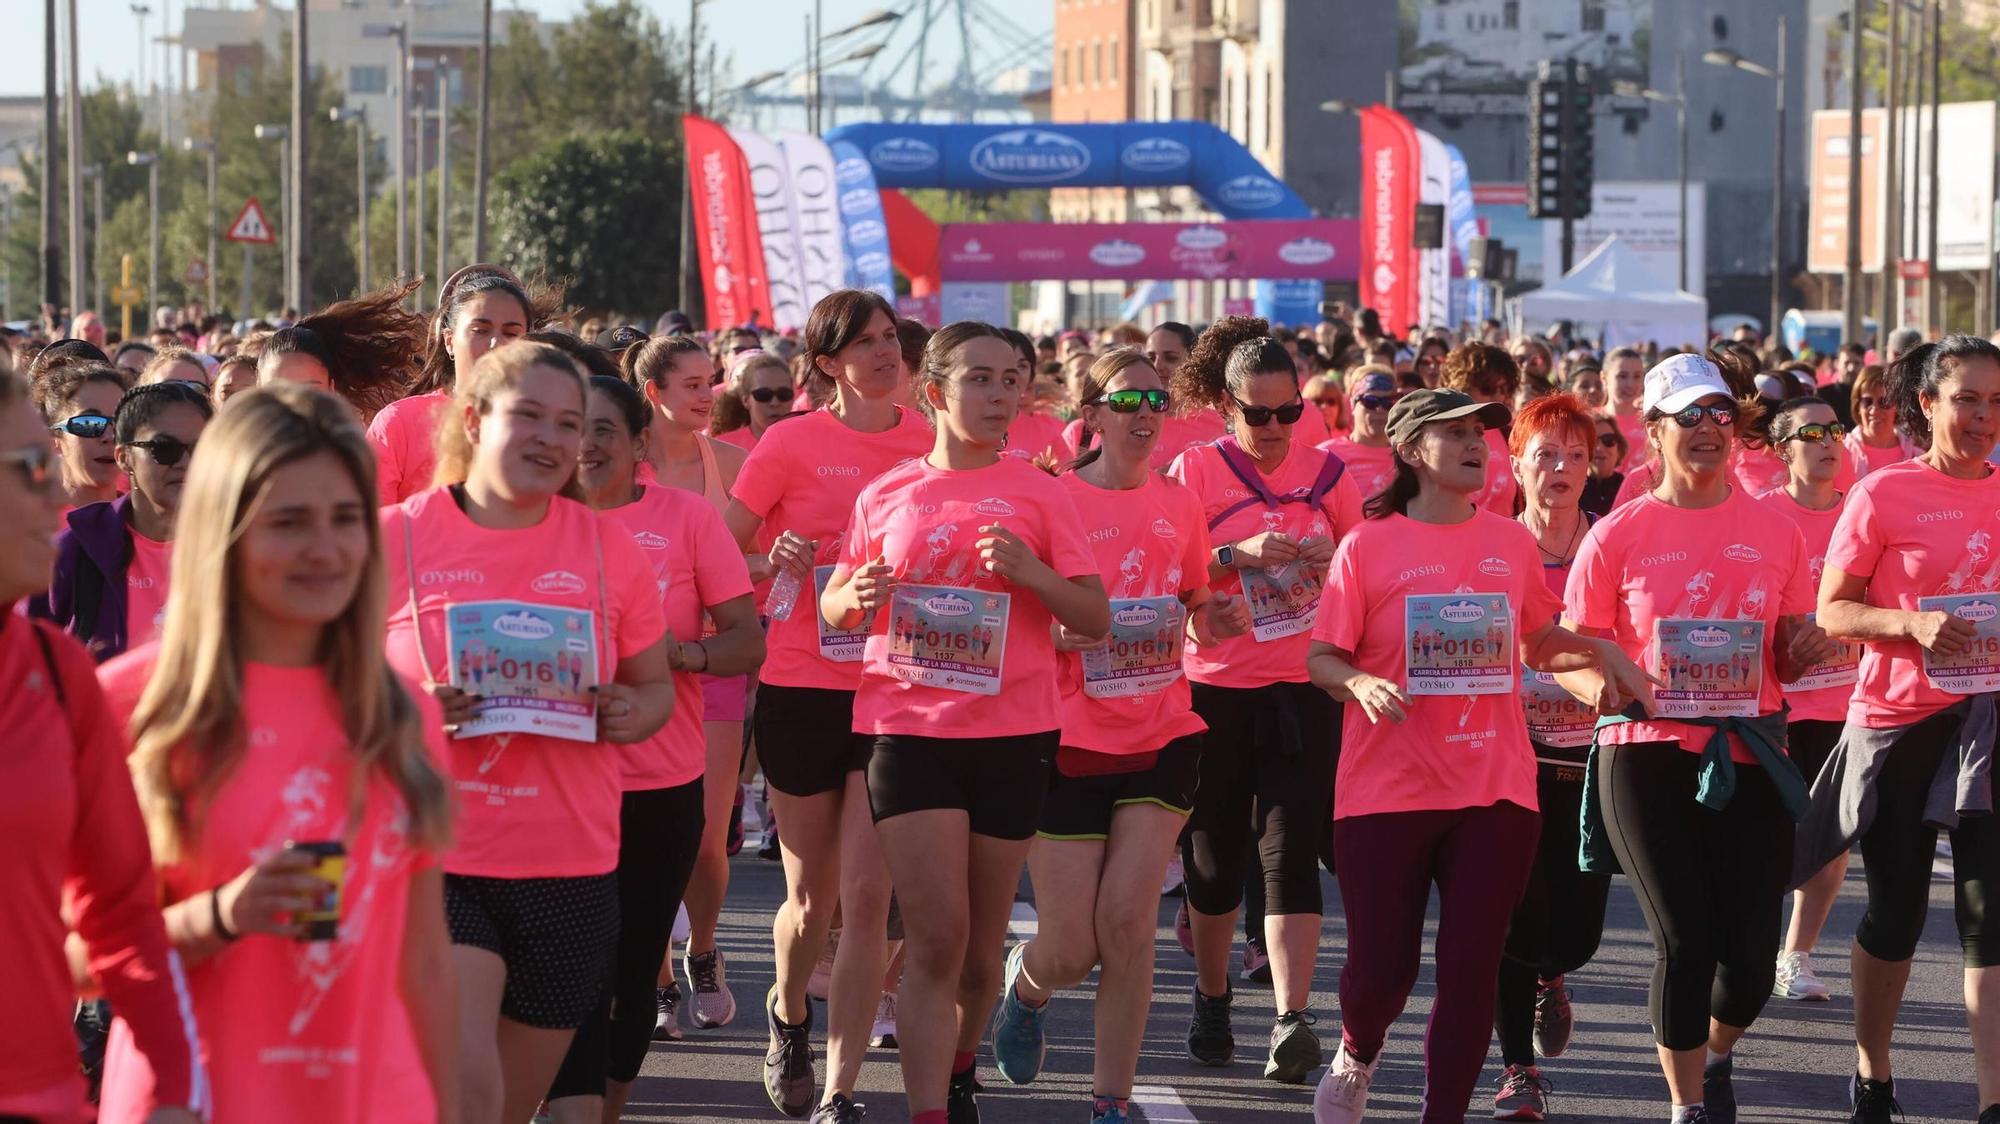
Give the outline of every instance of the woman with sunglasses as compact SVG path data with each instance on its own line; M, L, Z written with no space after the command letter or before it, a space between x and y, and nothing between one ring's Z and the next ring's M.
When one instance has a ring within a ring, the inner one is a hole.
M175 518L193 450L214 411L203 389L180 381L136 386L122 397L112 424L117 464L130 479L133 490L113 502L92 504L72 511L57 541L57 564L48 594L30 602L29 613L52 621L84 642L101 661L158 636L167 602Z
M1844 442L1855 477L1859 479L1878 469L1916 457L1922 452L1922 448L1898 429L1896 405L1889 392L1882 366L1870 364L1862 368L1853 385L1851 399L1856 425L1847 435Z
M130 385L130 376L118 368L95 362L61 364L45 372L34 385L35 403L54 437L60 464L60 486L66 511L118 499L124 479L116 458L116 445L111 423L123 395Z
M0 956L5 956L7 1017L0 1025L0 1117L15 1120L76 1120L89 1118L72 1021L79 987L64 942L72 932L82 941L86 969L120 1013L124 1033L154 1077L149 1124L192 1124L210 1109L186 1002L185 981L169 950L142 817L134 793L121 730L109 714L90 660L78 644L47 624L13 611L21 600L44 592L56 557L52 545L62 508L59 466L43 413L30 400L30 386L0 361L0 527L9 528L6 549L0 549L0 683L0 727L10 731L0 781L0 902L8 921L0 930Z
M1212 545L1208 580L1217 593L1246 599L1253 619L1252 633L1190 644L1186 659L1193 709L1211 730L1182 851L1197 972L1187 1051L1198 1064L1223 1067L1235 1059L1228 958L1252 852L1264 885L1263 937L1273 974L1276 1015L1264 1076L1286 1083L1301 1083L1322 1060L1309 1003L1323 910L1318 872L1339 751L1336 705L1306 679L1305 659L1324 574L1339 539L1361 519L1361 494L1342 461L1296 437L1293 428L1306 411L1294 362L1260 319L1228 316L1204 333L1171 385L1176 399L1188 405L1220 409L1230 421L1230 434L1182 453L1169 472L1199 496Z
M1442 384L1446 359L1452 348L1447 340L1430 335L1421 341L1412 360L1412 371L1422 380L1424 387L1435 388Z
M1567 583L1566 619L1590 635L1611 637L1658 682L1651 707L1601 717L1583 795L1585 870L1622 870L1634 885L1657 951L1648 1007L1676 1123L1735 1121L1732 1048L1756 1019L1772 992L1784 891L1790 875L1794 823L1804 808L1804 784L1787 753L1782 684L1832 656L1835 646L1810 618L1810 557L1798 528L1731 485L1727 465L1755 401L1743 406L1715 364L1698 355L1681 353L1648 371L1643 406L1661 480L1653 492L1613 511L1586 534ZM1576 698L1596 698L1604 686L1601 674L1579 671L1559 678Z
M1387 417L1398 396L1392 373L1383 368L1371 365L1357 369L1350 378L1353 408L1353 427L1348 437L1331 439L1319 447L1342 460L1363 498L1374 496L1387 487L1393 477L1393 456L1387 433Z
M759 349L737 358L732 364L725 394L716 400L713 423L715 438L749 452L772 423L791 415L796 394L789 369L779 355Z
M1818 780L1794 875L1806 875L1856 841L1867 873L1868 904L1851 948L1858 1067L1849 1087L1857 1124L1883 1124L1898 1116L1892 1065L1893 1032L1929 907L1940 824L1948 826L1974 1077L1981 1124L2000 1122L2000 926L1992 915L2000 880L2000 826L1991 814L1997 782L1979 769L1976 729L1997 685L1988 673L1994 624L1984 612L2000 587L1992 544L2000 532L2000 473L1989 463L2000 413L2000 347L1974 336L1956 335L1906 351L1890 368L1885 386L1903 431L1929 450L1916 458L1873 470L1850 492L1827 553L1818 602L1819 620L1841 640L1863 644L1858 685L1846 710L1847 731ZM1838 812L1842 807L1873 809L1856 823Z
M1150 455L1170 406L1166 386L1137 349L1118 346L1099 358L1086 382L1080 418L1098 437L1061 478L1083 519L1112 607L1112 634L1094 637L1056 629L1062 697L1062 732L1039 829L1027 857L1040 909L1038 934L1010 954L992 1030L994 1057L1003 1076L1020 1085L1036 1078L1044 1058L1047 1005L1056 990L1081 984L1098 965L1091 1120L1125 1124L1152 990L1159 885L1193 800L1204 723L1191 710L1181 656L1186 628L1211 639L1246 631L1249 613L1240 600L1208 593L1208 544L1198 499L1180 484L1150 469Z
M1620 467L1627 459L1626 439L1615 419L1600 413L1595 416L1593 423L1594 438L1591 451L1589 471L1579 502L1580 508L1594 517L1600 518L1612 509L1625 481L1625 477Z

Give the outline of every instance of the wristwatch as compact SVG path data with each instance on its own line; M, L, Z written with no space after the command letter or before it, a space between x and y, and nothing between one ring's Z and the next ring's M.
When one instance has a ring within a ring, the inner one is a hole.
M1232 544L1225 544L1214 549L1213 556L1215 564L1224 568L1233 568L1236 553Z

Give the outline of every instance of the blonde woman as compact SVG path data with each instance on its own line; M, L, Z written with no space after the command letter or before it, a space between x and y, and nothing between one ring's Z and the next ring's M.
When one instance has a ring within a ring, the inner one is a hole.
M759 349L736 357L731 366L725 392L717 396L711 430L715 438L749 452L772 423L790 415L797 395L789 367L777 354Z
M373 508L373 459L351 411L337 398L297 386L246 392L204 439L204 455L188 480L175 548L184 579L170 591L166 635L109 663L100 672L111 714L130 728L134 777L164 894L167 934L183 961L219 1123L311 1118L324 1121L456 1121L455 1012L438 858L449 840L448 795L425 739L438 727L435 704L406 688L383 659L385 583ZM100 1121L138 1121L153 1098L151 1070L132 1063L132 1042L119 1024L111 1037Z

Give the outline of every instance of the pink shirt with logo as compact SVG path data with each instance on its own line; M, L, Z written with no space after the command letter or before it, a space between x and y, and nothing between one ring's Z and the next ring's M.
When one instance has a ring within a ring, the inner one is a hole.
M1465 522L1445 525L1420 522L1401 515L1366 520L1342 542L1331 569L1311 638L1348 652L1356 669L1404 685L1407 675L1406 596L1462 593L1505 596L1510 608L1515 649L1504 656L1513 681L1504 693L1456 696L1414 695L1404 722L1370 722L1359 704L1346 703L1333 817L1477 807L1506 801L1536 811L1536 763L1520 699L1519 640L1549 622L1562 606L1543 575L1535 539L1521 524L1481 509Z
M158 638L162 632L171 571L172 544L153 540L135 531L128 531L133 552L126 572L127 594L127 644L136 645Z
M1224 460L1219 446L1201 445L1184 453L1168 472L1199 497L1211 544L1233 544L1273 530L1297 540L1307 536L1343 537L1361 521L1362 495L1352 475L1344 471L1316 509L1304 503L1329 454L1294 439L1286 458L1262 479L1267 490L1280 497L1297 496L1300 502L1285 502L1272 509L1255 502L1240 507L1252 494ZM1190 641L1187 658L1188 676L1196 683L1247 689L1279 682L1308 682L1305 664L1311 641L1311 628L1264 642L1249 634L1222 639L1207 647ZM1242 575L1233 570L1214 586L1216 592L1242 596Z
M1725 500L1714 508L1678 508L1647 494L1598 520L1587 534L1572 565L1565 596L1567 617L1583 628L1606 630L1624 653L1646 670L1657 673L1654 649L1656 623L1663 618L1760 620L1765 626L1758 713L1776 713L1784 702L1773 657L1780 617L1809 613L1814 607L1808 555L1803 537L1792 521L1775 519L1764 505L1733 488ZM1603 745L1675 740L1686 750L1700 753L1713 730L1670 719L1622 723L1599 731ZM1754 762L1754 758L1732 737L1732 754L1737 761Z
M1484 434L1489 453L1486 466L1487 480L1485 486L1472 498L1478 506L1509 519L1513 519L1519 487L1513 474L1506 436L1499 428L1488 428Z
M1319 448L1338 456L1345 464L1364 500L1385 490L1393 479L1394 473L1393 450L1388 446L1360 445L1350 440L1334 439L1321 444Z
M1209 546L1198 499L1180 483L1154 472L1139 489L1113 490L1095 487L1073 472L1060 477L1081 518L1085 536L1111 600L1179 597L1206 586ZM1085 693L1082 655L1075 653L1061 653L1062 744L1101 753L1132 754L1154 751L1177 738L1205 730L1205 723L1191 711L1190 692L1185 675L1159 691L1120 697L1093 697Z
M1816 598L1829 547L1844 506L1842 501L1823 511L1806 508L1782 489L1759 496L1759 502L1791 519L1799 528L1806 544L1810 587ZM1855 688L1837 686L1805 690L1787 689L1784 694L1792 709L1792 721L1843 721Z
M435 464L435 442L439 422L451 399L450 391L438 391L404 398L391 403L375 415L368 425L367 437L377 454L377 487L379 502L385 506L398 503L431 487Z
M984 527L998 523L1018 536L1063 579L1098 575L1098 566L1083 538L1084 527L1065 486L1021 458L1003 456L993 465L967 470L939 469L918 458L891 467L860 493L841 550L835 580L880 557L892 567L896 581L1009 594L999 693L988 695L905 681L888 672L890 611L874 612L854 708L854 731L867 734L896 734L943 738L1005 737L1044 732L1060 727L1060 706L1051 614L1034 593L984 572L976 549Z
M2000 471L1975 480L1953 478L1916 459L1872 471L1849 495L1826 555L1826 566L1868 580L1865 604L1915 612L1921 597L2000 591L2000 476ZM1870 642L1863 646L1859 682L1847 711L1847 720L1871 729L1916 723L1962 698L1929 684L1922 669L1922 647L1912 640Z
M342 841L346 849L337 939L317 943L249 933L186 971L202 1055L214 1092L214 1124L299 1120L434 1121L435 1104L401 992L401 966L412 875L438 861L407 839L408 813L399 791L384 776L371 777L359 820L350 818L354 755L343 728L341 704L323 670L249 663L243 668L242 723L246 744L218 790L192 810L197 829L184 858L160 871L167 903L206 893L292 843ZM120 1023L108 1048L101 1122L143 1121L153 1075ZM99 673L110 709L124 724L135 708L158 659L158 646L147 644L103 665ZM443 754L439 707L414 683L405 684L418 706L431 753Z
M763 522L762 534L773 540L785 529L817 543L816 566L832 565L840 556L841 540L862 489L892 465L930 452L936 437L916 411L900 410L894 427L870 434L852 429L828 411L820 410L786 419L768 429L739 472L731 494ZM835 663L820 656L815 593L810 585L803 587L789 619L769 622L766 659L759 671L760 682L789 686L853 691L861 676L861 663Z
M388 579L388 659L401 674L419 682L449 683L445 612L453 604L490 600L517 601L594 613L599 680L613 681L617 662L652 647L666 630L654 573L616 512L599 513L566 498L554 497L542 522L526 529L502 530L479 526L461 511L448 488L438 487L382 511L382 539ZM607 873L617 866L622 753L608 743L589 744L525 732L451 739L445 760L457 794L454 846L443 864L449 873L497 878L576 877Z
M704 634L705 607L752 593L746 562L718 513L697 493L657 485L645 487L639 499L614 510L651 568L664 611L666 627L677 639L692 640ZM692 670L673 673L677 702L667 726L643 743L615 746L621 762L621 787L626 791L643 791L680 786L702 778L706 766L706 743L703 725L702 674Z
M1857 479L1882 468L1917 457L1922 450L1908 438L1899 434L1895 445L1885 448L1866 444L1858 430L1851 430L1843 440L1848 460Z

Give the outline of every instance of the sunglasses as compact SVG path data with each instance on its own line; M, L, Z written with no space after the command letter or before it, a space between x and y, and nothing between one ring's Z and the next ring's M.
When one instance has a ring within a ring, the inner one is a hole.
M1304 398L1298 398L1283 406L1275 408L1256 406L1245 403L1231 395L1231 400L1248 426L1258 428L1268 424L1275 418L1282 425L1294 425L1302 417L1305 407Z
M1388 410L1394 405L1396 398L1389 396L1363 395L1356 399L1357 404L1366 410Z
M1314 398L1314 403L1323 408L1335 407L1341 404L1341 399L1337 396L1324 396Z
M760 343L745 343L734 346L731 351L731 355L740 355L747 352L763 350Z
M1610 433L1600 433L1597 438L1597 443L1600 447L1607 448L1616 448L1619 443L1618 436Z
M171 469L194 452L195 443L184 443L172 437L158 437L143 441L130 442L128 447L144 448L158 466Z
M1838 423L1827 424L1813 423L1800 426L1787 440L1819 443L1831 439L1837 441L1843 438L1847 432L1846 427Z
M1165 389L1120 389L1104 395L1101 401L1115 413L1130 414L1139 412L1143 404L1155 413L1165 413L1170 407L1170 395Z
M52 433L65 433L83 439L94 439L102 436L111 423L111 419L100 414L87 413L76 415L50 428Z
M794 388L788 386L777 388L755 388L749 391L749 396L758 402L767 404L773 401L788 403L794 400L795 394Z
M1699 425L1704 414L1720 428L1728 429L1735 425L1738 414L1738 407L1734 403L1715 405L1692 405L1676 413L1669 415L1678 427L1685 429L1691 429Z
M45 495L54 489L57 481L56 470L57 458L52 450L44 447L35 447L0 455L0 463L15 468L31 491Z
M1887 405L1887 398L1865 395L1855 398L1854 403L1857 408L1872 408Z

